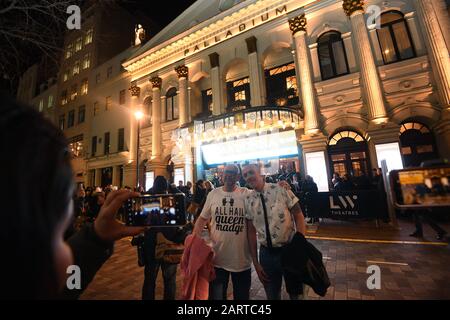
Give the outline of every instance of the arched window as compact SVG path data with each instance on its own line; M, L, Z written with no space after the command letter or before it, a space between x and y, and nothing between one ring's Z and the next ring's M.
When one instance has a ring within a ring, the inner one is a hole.
M322 80L328 79L343 75L348 73L348 66L346 54L344 48L343 42L340 33L336 31L330 31L320 36L318 40L318 52L320 68L321 72Z
M380 47L383 57L384 63L387 64L411 58L416 56L414 48L412 44L411 36L407 24L406 24L402 13L395 11L390 11L382 14L381 17L381 28L377 30Z
M166 96L166 121L170 121L178 119L179 115L178 105L177 92L176 88L172 87L167 91Z
M432 160L438 158L438 154L433 134L428 127L421 123L417 122L407 122L402 124L400 131L400 143L403 162L405 167L412 167L419 166L423 161Z

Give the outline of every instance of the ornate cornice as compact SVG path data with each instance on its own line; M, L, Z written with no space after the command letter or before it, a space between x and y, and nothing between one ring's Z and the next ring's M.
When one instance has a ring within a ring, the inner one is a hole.
M159 77L153 77L149 80L151 83L153 88L156 88L161 89L162 83L162 79Z
M135 97L139 97L140 95L140 91L141 91L140 87L136 86L137 85L132 85L129 89L131 96Z
M343 0L343 8L347 16L349 17L354 13L358 11L364 11L364 0Z
M306 32L307 20L304 13L302 15L289 19L289 27L292 33L292 35L300 31L302 31Z
M188 67L184 65L180 65L180 66L175 67L175 70L178 76L178 78L187 78L188 76Z

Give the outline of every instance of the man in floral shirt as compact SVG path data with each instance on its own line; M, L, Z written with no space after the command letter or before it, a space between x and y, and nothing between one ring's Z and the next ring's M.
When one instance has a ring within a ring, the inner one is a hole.
M243 168L243 176L247 183L254 189L245 199L245 206L249 246L256 272L266 291L267 299L272 300L281 300L281 286L283 276L285 281L287 291L292 299L298 299L304 288L297 282L293 276L283 270L281 263L282 248L290 242L297 231L305 235L306 229L304 217L297 199L293 193L279 185L265 182L260 173L260 167L256 164L250 164ZM259 262L257 255L257 241L260 245Z

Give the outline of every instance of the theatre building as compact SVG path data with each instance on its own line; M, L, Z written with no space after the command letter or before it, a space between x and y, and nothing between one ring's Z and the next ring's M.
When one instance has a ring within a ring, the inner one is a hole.
M227 163L261 162L265 173L270 174L280 170L295 171L313 176L321 191L328 190L333 173L370 176L373 168L380 167L381 160L386 159L389 169L419 165L423 160L450 157L450 64L448 52L450 41L448 10L443 0L342 1L330 0L258 0L236 1L199 0L149 41L136 50L123 65L131 77L131 109L145 112L147 120L132 125L130 131L140 127L139 150L140 181L148 188L157 174L177 180L189 181L210 177Z

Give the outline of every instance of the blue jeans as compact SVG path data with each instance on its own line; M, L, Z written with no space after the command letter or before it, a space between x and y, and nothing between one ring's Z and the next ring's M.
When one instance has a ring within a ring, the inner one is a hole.
M270 280L264 287L266 294L268 300L281 300L281 293L282 279L284 278L287 291L291 300L299 300L299 295L303 294L303 285L299 283L295 276L283 270L281 260L282 249L280 248L269 249L261 244L259 254L260 264Z
M175 300L176 292L176 282L177 264L173 264L167 263L161 260L155 260L145 265L144 274L144 282L142 290L142 300L155 300L156 279L157 279L158 274L160 266L163 274L164 286L164 300Z
M210 283L209 292L210 300L227 300L227 292L230 273L231 274L233 287L233 300L249 300L249 295L251 283L251 269L246 270L241 272L231 272L221 268L215 268L216 278Z

